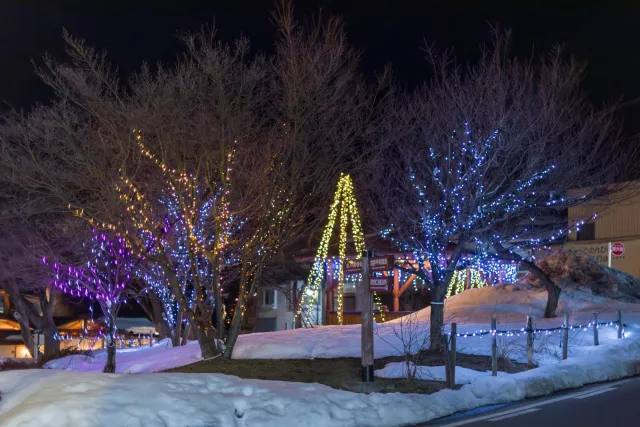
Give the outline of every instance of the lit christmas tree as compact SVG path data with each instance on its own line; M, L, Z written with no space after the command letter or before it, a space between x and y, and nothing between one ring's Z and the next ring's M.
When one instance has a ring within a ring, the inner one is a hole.
M61 265L43 258L43 263L51 265L55 277L51 280L53 285L66 294L76 297L89 299L98 303L104 316L106 324L105 336L108 356L103 372L114 373L116 366L116 316L122 302L131 295L129 286L131 282L133 272L139 260L127 245L124 238L113 233L100 232L93 229L91 240L82 245L85 249L86 262L84 266Z
M343 173L338 182L336 191L329 211L328 222L326 226L309 275L306 286L302 293L302 300L297 310L296 317L302 317L304 324L309 326L319 323L318 319L314 319L315 307L321 287L327 263L331 261L329 257L329 246L337 220L339 222L338 255L334 261L334 269L337 273L338 286L337 293L337 304L336 310L339 325L343 324L343 299L345 278L344 265L347 259L347 248L348 226L350 225L356 257L360 257L365 248L365 242L351 177ZM380 308L380 301L378 296L374 291L374 298L379 310Z

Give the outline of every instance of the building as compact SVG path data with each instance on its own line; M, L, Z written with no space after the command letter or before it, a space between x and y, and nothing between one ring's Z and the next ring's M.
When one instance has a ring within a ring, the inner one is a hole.
M25 345L22 338L19 324L13 316L12 309L11 300L9 296L4 290L0 289L0 358L26 358L31 357L29 351ZM28 301L35 305L35 299Z
M569 226L579 221L587 219L598 213L597 218L581 226L579 231L570 233L568 239L563 246L563 250L576 255L585 255L594 257L599 263L627 273L640 279L640 263L637 258L640 254L640 191L640 183L636 183L613 197L614 203L587 204L568 209L568 222Z

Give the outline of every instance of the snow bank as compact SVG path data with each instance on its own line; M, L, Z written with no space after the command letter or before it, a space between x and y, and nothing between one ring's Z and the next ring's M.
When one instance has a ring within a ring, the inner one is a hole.
M403 362L393 362L385 365L384 369L375 370L375 376L382 378L408 378L407 364ZM416 379L422 380L445 381L446 377L444 366L416 366ZM491 371L483 372L461 367L456 367L455 378L457 384L469 384L477 380L491 375ZM498 373L499 376L510 375L500 371ZM412 368L413 370L413 365L410 361Z
M156 344L152 347L143 347L117 350L116 359L116 373L145 373L162 371L194 363L202 359L200 349L196 341L190 342L185 346L172 348L170 340L166 339ZM93 352L93 357L81 355L73 355L53 360L45 364L44 369L56 369L81 372L102 372L107 358L106 350L99 350Z
M317 384L288 383L276 381L244 380L231 376L211 374L151 374L129 375L65 372L53 370L10 371L0 373L0 418L4 426L85 426L108 425L145 426L261 426L296 427L302 425L315 426L394 426L425 421L486 405L504 403L549 394L563 389L640 374L640 342L634 337L594 348L588 356L574 358L530 371L506 376L477 378L459 390L443 390L432 395L398 394L359 394L336 390Z

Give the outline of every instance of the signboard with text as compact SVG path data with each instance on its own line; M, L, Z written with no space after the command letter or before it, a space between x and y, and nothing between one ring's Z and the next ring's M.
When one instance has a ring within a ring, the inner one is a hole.
M609 250L609 245L607 241L603 243L581 244L572 243L566 244L562 249L567 253L576 256L590 256L596 259L597 262L601 264L606 266L608 262Z
M380 271L388 271L393 269L394 262L394 258L392 255L390 256L373 257L369 259L370 272ZM345 264L345 274L351 274L362 273L362 259L348 259Z
M385 292L390 290L392 286L393 281L393 277L387 277L370 277L370 288L372 291Z

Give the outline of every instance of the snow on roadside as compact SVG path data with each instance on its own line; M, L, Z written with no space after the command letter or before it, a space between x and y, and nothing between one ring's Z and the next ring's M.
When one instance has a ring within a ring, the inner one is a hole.
M245 380L230 376L214 374L151 374L129 375L67 372L56 370L36 370L0 372L0 418L4 426L87 426L106 425L149 426L163 425L170 426L270 426L291 427L303 424L316 427L329 426L394 426L425 421L485 405L503 403L549 394L563 389L640 374L640 343L637 336L594 348L586 355L512 375L479 378L457 390L443 390L431 395L401 394L359 394L336 390L317 384L290 383L275 381Z
M446 379L445 366L416 366L416 379L423 380L443 381ZM382 378L407 378L407 364L404 362L393 362L385 365L384 369L379 369L375 371L375 376ZM477 380L491 375L491 371L483 372L461 367L456 367L455 376L456 384L469 384ZM510 374L499 371L497 375L501 376ZM411 365L413 370L413 363L409 362Z

